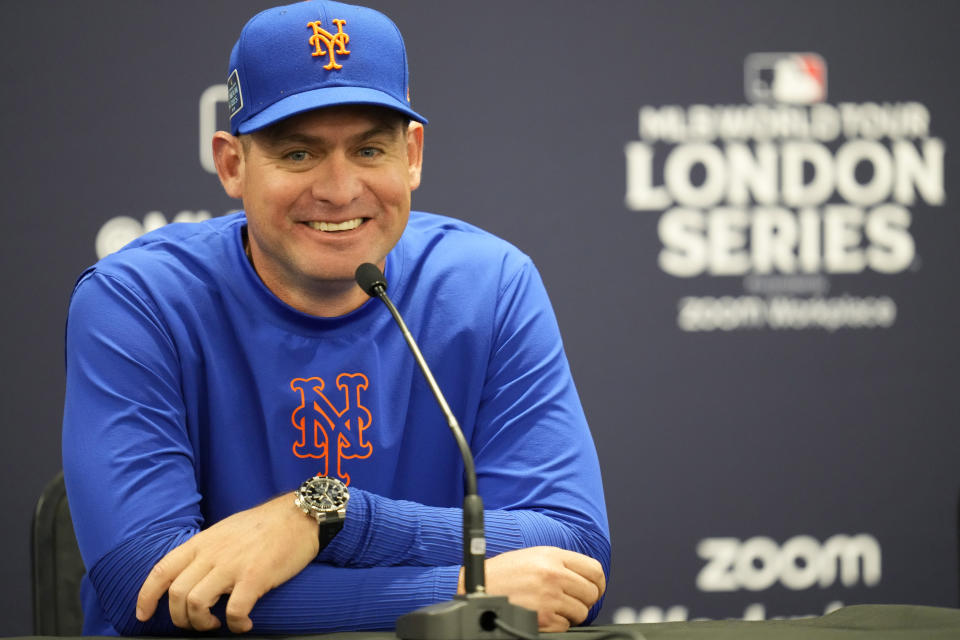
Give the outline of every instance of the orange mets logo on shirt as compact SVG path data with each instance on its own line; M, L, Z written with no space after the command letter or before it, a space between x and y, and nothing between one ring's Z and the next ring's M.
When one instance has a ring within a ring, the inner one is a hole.
M342 30L347 21L340 19L331 20L337 27L337 33L333 34L322 28L320 20L307 23L307 28L312 29L313 34L309 39L309 44L315 48L311 55L315 57L327 55L330 61L323 68L328 70L341 69L342 65L338 63L335 54L347 55L351 52L345 48L351 38Z
M335 452L336 476L349 485L350 477L343 467L345 460L370 458L373 448L366 438L364 433L372 421L371 412L361 403L361 391L367 391L369 384L367 377L359 373L340 373L336 379L336 388L342 395L343 400L339 409L325 393L325 381L318 377L291 379L290 388L299 394L300 403L291 416L293 426L301 433L293 445L293 454L300 458L312 458L322 460L322 468L318 475L330 476L331 452Z

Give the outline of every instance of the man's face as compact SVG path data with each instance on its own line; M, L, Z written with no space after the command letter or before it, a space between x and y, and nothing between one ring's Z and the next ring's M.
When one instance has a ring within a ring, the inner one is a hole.
M250 247L256 270L270 289L288 303L305 293L320 292L353 282L355 269L365 261L383 266L385 257L399 239L409 218L411 191L419 185L422 156L422 128L407 128L403 119L390 110L368 107L350 106L321 109L289 118L261 132L250 134L243 144L239 189L247 215Z

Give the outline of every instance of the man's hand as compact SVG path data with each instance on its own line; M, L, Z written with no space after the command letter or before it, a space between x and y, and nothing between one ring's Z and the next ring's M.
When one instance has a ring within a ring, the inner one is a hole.
M317 524L294 505L294 496L291 492L249 510L237 513L202 531L164 556L152 569L140 590L136 608L136 619L146 622L155 612L158 601L165 592L169 592L169 605L172 621L178 627L203 631L221 627L221 622L209 611L222 594L230 594L226 609L228 628L236 633L249 631L253 626L248 614L262 595L296 575L313 560L318 552Z
M486 592L495 595L506 595L511 603L536 611L540 631L565 631L573 624L579 624L585 620L591 608L605 592L605 577L601 564L594 559L578 553L553 547L541 546L510 551L485 560ZM462 569L458 591L462 594L465 588Z

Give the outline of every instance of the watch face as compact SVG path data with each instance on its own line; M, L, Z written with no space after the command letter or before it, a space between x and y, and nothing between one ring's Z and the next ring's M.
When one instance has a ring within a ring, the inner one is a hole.
M349 493L345 485L340 481L326 477L316 477L309 480L301 493L308 504L321 511L336 511L345 506L349 498Z

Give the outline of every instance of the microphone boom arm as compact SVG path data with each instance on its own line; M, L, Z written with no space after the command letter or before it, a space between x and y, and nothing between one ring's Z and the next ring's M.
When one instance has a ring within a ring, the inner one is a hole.
M470 495L477 495L476 476L473 456L460 426L449 406L418 346L404 321L382 285L378 284L374 286L374 295L382 300L399 326L403 336L417 363L420 367L432 392L445 416L462 455L465 467L464 473L466 486L466 493Z
M380 299L386 306L398 325L408 346L425 377L427 383L436 399L460 450L464 465L465 494L463 506L463 519L464 547L463 552L465 593L469 594L485 592L485 582L484 563L486 552L482 500L478 493L474 458L460 426L412 335L399 312L386 293L385 285L378 281L373 284L368 292Z
M510 603L506 596L486 594L484 564L486 553L483 504L478 493L474 459L462 430L444 397L417 344L398 311L386 293L387 284L380 269L371 263L363 263L356 269L356 280L361 289L370 296L379 298L387 307L399 327L439 406L458 445L464 465L465 493L463 505L463 558L465 594L454 596L453 600L425 606L402 616L397 620L396 635L403 640L490 640L537 639L537 612Z

